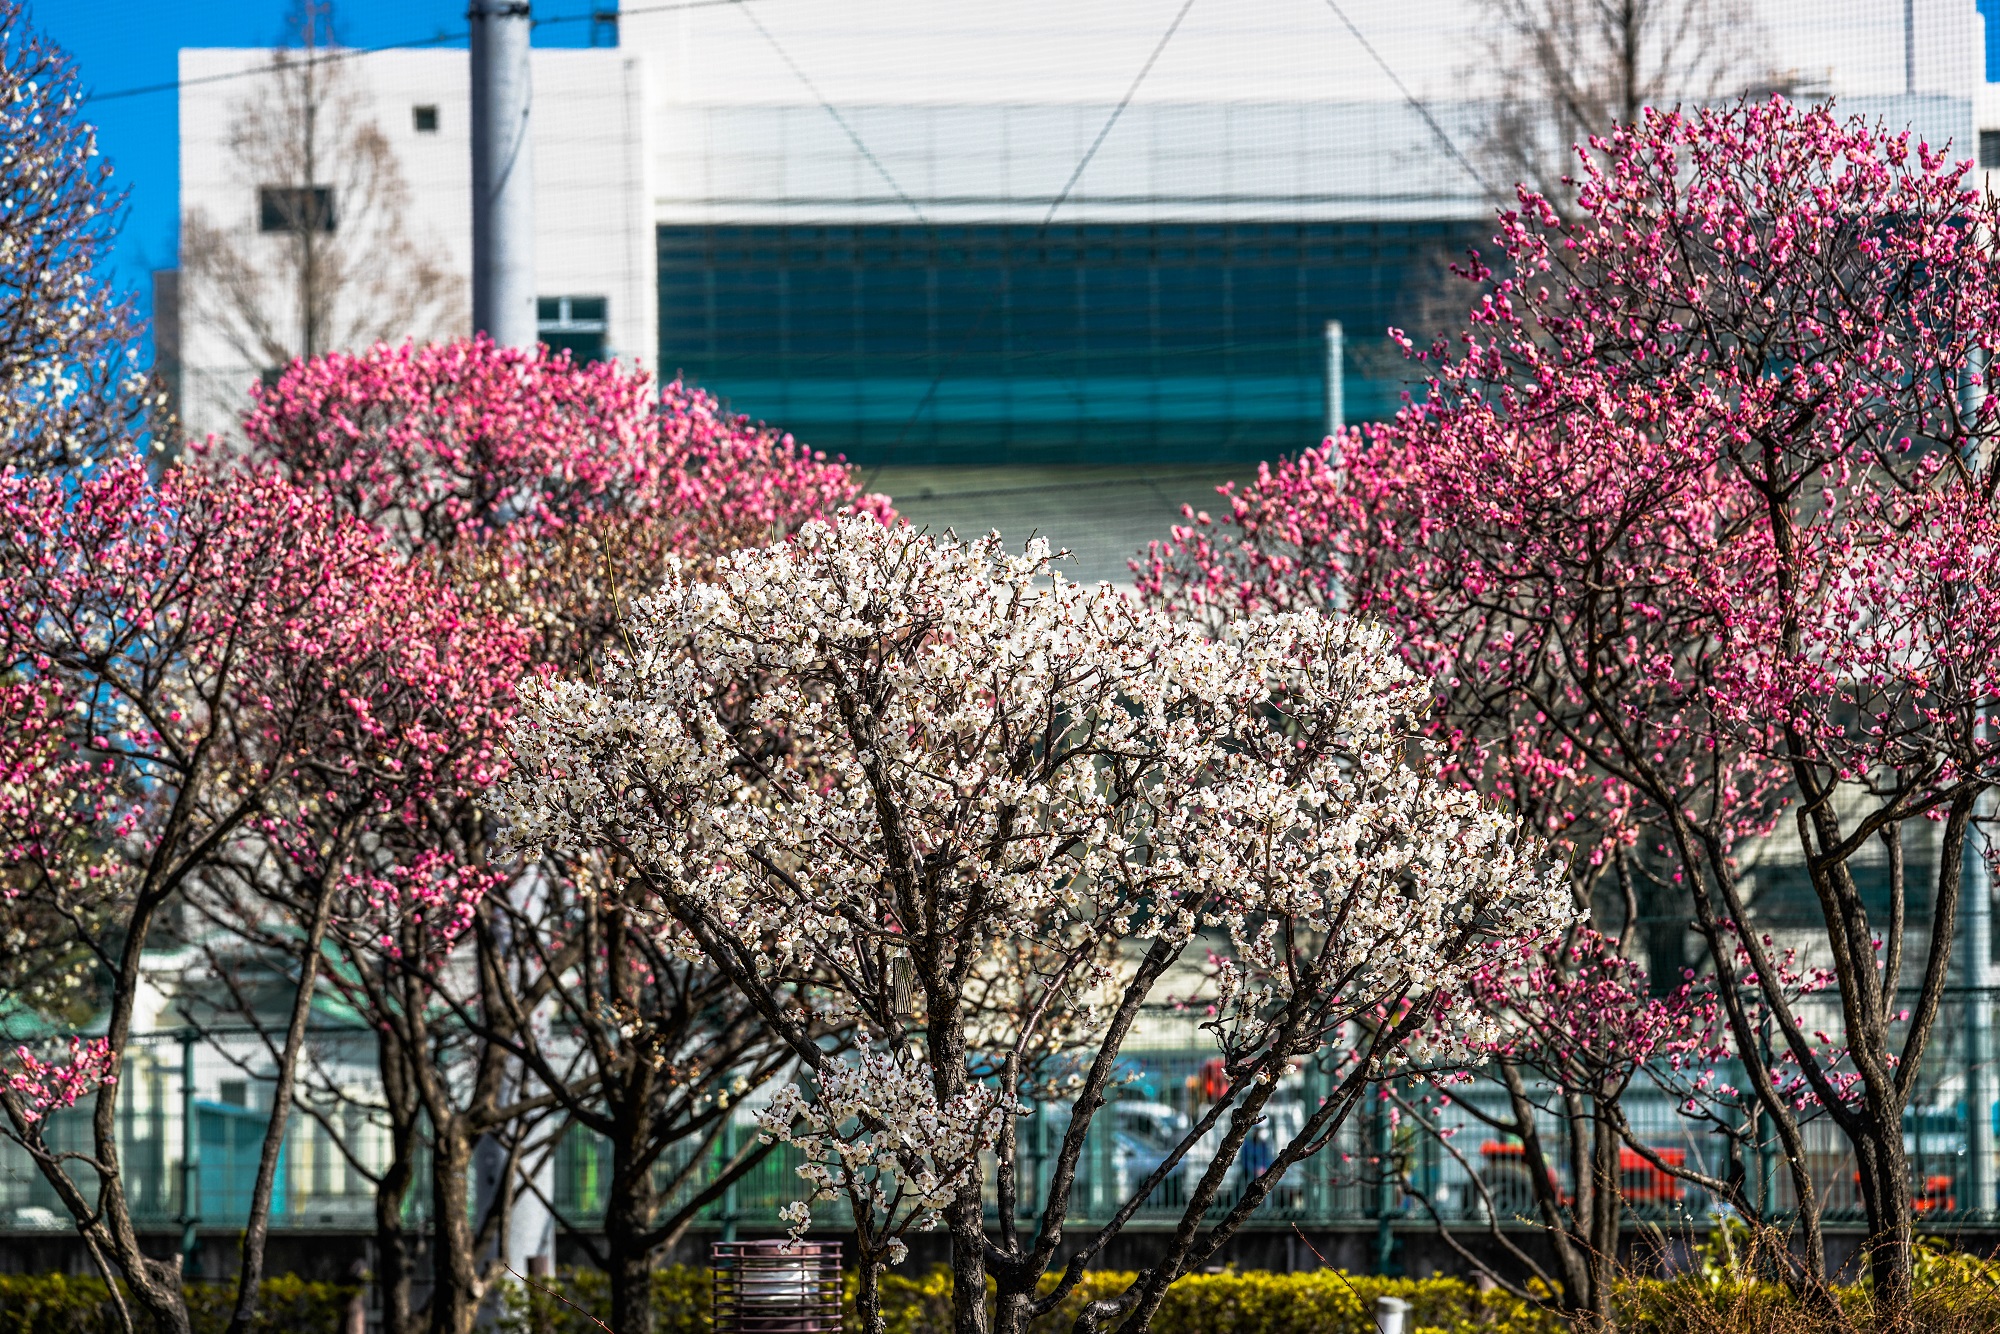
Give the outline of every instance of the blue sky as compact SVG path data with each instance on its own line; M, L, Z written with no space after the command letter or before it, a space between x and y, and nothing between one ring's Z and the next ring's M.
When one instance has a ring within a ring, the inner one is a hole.
M29 20L75 56L84 88L94 94L113 94L174 81L179 48L206 46L271 46L283 43L291 0L32 0ZM128 214L113 262L117 278L149 305L149 271L174 264L177 241L177 97L171 89L91 101L85 114L98 128L100 150L111 163L117 183L128 192ZM344 45L371 46L456 38L444 44L463 46L466 0L334 0L335 32ZM609 0L534 0L536 20L564 19L536 28L535 45L588 46L592 25L582 20L594 9L616 8Z

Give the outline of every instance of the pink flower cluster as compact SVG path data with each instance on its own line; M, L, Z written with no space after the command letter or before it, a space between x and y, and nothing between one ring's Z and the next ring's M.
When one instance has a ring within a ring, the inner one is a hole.
M116 1082L117 1055L104 1038L88 1039L71 1037L67 1059L43 1060L26 1046L17 1047L14 1056L15 1069L6 1074L7 1088L19 1106L22 1118L30 1124L38 1123L54 1112L66 1109L103 1086Z
M1991 558L2000 512L1968 446L2000 425L1979 373L2000 347L2000 212L1936 151L1830 112L1778 102L1726 111L1650 113L1579 160L1581 221L1566 224L1534 194L1500 218L1504 266L1468 268L1485 290L1459 343L1413 353L1432 370L1427 389L1392 422L1349 433L1224 490L1226 514L1192 514L1139 570L1144 591L1189 611L1329 604L1389 622L1445 700L1437 731L1454 745L1462 774L1508 798L1538 829L1597 865L1669 805L1695 810L1729 842L1768 829L1801 764L1837 783L1886 769L1924 773L1929 794L2000 766L1994 734L1973 728L2000 692L2000 574Z
M1603 1075L1605 1059L1688 1040L1693 1066L1649 1065L1699 1101L1750 1102L1796 1146L1796 1120L1824 1112L1861 1148L1896 1142L1947 980L1946 951L1906 960L1898 911L1877 922L1858 889L1862 857L1880 842L1914 847L1945 821L1937 884L1906 886L1907 902L1940 905L1925 929L1947 941L1961 835L1980 792L2000 781L2000 466L1988 443L2000 430L2000 404L1985 380L2000 348L2000 201L1973 188L1968 165L1906 135L1780 100L1724 109L1646 113L1579 154L1571 218L1528 190L1499 218L1495 252L1463 268L1478 292L1461 336L1409 352L1429 378L1393 421L1346 433L1225 490L1220 514L1192 514L1138 571L1148 597L1215 623L1243 609L1334 606L1387 625L1438 696L1430 726L1457 780L1497 795L1568 855L1580 898L1651 875L1710 939L1714 1003L1688 995L1688 1023L1726 1016L1729 1041L1693 1036L1593 951L1523 962L1488 980L1486 1002L1506 1009L1568 1078ZM1839 1032L1816 1032L1811 994L1831 982L1736 923L1753 909L1739 854L1768 834L1813 875L1841 1000ZM1746 1094L1722 1086L1706 1053L1734 1047L1756 1086ZM1894 1228L1902 1187L1877 1184L1869 1196L1876 1229ZM1895 994L1912 984L1923 992L1904 1026Z
M1647 970L1619 952L1616 939L1582 927L1567 936L1526 942L1478 970L1468 982L1479 1006L1502 1017L1501 1036L1486 1046L1490 1054L1520 1060L1543 1071L1565 1089L1621 1088L1638 1069L1656 1061L1677 1072L1725 1060L1730 1054L1713 989L1690 978L1666 996L1652 995Z
M809 518L852 507L887 515L885 499L860 494L847 465L800 446L789 436L722 412L712 396L676 381L656 397L648 377L610 362L579 366L545 351L499 347L483 336L450 343L375 347L295 363L272 388L261 391L243 426L254 456L275 460L298 483L333 496L342 508L385 530L404 548L442 550L517 530L541 537L609 516L625 521L663 510L677 515L681 553L691 555L726 534L763 541L784 535Z
M467 866L445 850L430 848L418 850L406 864L387 866L374 873L349 875L349 885L367 907L367 921L377 930L375 945L389 958L405 958L404 941L419 940L438 957L442 957L471 925L482 897L506 885L509 876L488 866Z

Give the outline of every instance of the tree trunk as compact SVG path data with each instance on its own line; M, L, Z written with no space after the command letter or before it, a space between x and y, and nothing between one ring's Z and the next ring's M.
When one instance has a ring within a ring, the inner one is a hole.
M416 1162L421 1142L421 1108L418 1092L403 1049L386 1026L378 1035L378 1067L390 1123L390 1159L376 1185L374 1205L376 1244L376 1272L374 1277L382 1312L382 1334L416 1334L411 1304L411 1287L414 1264L403 1216L415 1181Z
M857 1320L861 1334L886 1334L886 1318L882 1307L880 1287L881 1266L864 1255L857 1266L856 1303Z
M1594 1107L1591 1165L1594 1178L1591 1214L1587 1220L1578 1219L1589 1228L1586 1261L1588 1272L1588 1312L1593 1329L1614 1330L1616 1322L1613 1300L1621 1210L1620 1176L1619 1169L1621 1142L1612 1120Z
M998 1295L993 1326L993 1334L1026 1334L1032 1317L1031 1304L1034 1296L1033 1292L1007 1291Z
M166 1263L149 1260L143 1262L147 1272L145 1282L136 1284L129 1282L130 1271L126 1270L131 1294L149 1319L156 1334L191 1334L191 1322L176 1268Z
M643 1167L635 1167L628 1144L621 1142L614 1144L610 1194L604 1220L607 1268L610 1291L610 1327L618 1334L654 1334L655 1322L651 1290L652 1274L652 1251L648 1236L654 1211L650 1175Z
M414 1334L411 1306L412 1263L408 1236L402 1217L414 1178L415 1124L406 1132L399 1126L392 1131L392 1158L376 1186L374 1202L376 1265L374 1280L380 1299L383 1334Z
M956 1199L945 1213L951 1237L951 1263L953 1283L953 1334L986 1334L985 1301L985 1239L981 1180L976 1176L959 1188Z
M1913 1225L1907 1162L1900 1133L1881 1134L1872 1132L1855 1138L1865 1203L1874 1230L1869 1242L1868 1259L1879 1322L1884 1331L1907 1328L1912 1297Z
M434 1137L432 1164L433 1228L433 1292L429 1307L428 1334L471 1334L477 1314L480 1289L473 1228L469 1213L469 1183L472 1164L471 1140L461 1125L449 1124L438 1127Z
M141 1249L125 1196L117 1134L117 1101L121 1085L113 1082L98 1088L93 1108L92 1133L94 1154L107 1173L94 1205L86 1200L59 1163L45 1160L43 1170L78 1221L95 1216L95 1223L138 1305L145 1311L158 1334L189 1334L191 1324L178 1265L149 1259ZM130 1039L133 1010L144 973L140 963L153 919L167 898L164 893L148 893L134 911L120 955L107 1028L107 1041L121 1063ZM182 803L177 801L174 819L180 819ZM86 1236L94 1225L85 1224Z
M330 905L340 869L340 860L336 857L322 870L316 890L308 930L300 955L301 969L281 1056L243 1240L236 1301L227 1334L248 1334L255 1317L262 1282L270 1212L278 1162L289 1125L297 1066L311 1016Z

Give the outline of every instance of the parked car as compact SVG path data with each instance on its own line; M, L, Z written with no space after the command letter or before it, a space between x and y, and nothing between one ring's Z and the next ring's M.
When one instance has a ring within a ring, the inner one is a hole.
M1516 1216L1535 1217L1537 1204L1523 1144L1517 1140L1487 1140L1480 1147L1482 1177L1492 1195L1495 1212L1503 1219ZM1673 1207L1685 1201L1686 1184L1630 1147L1621 1147L1619 1157L1619 1190L1628 1206ZM1665 1165L1682 1168L1686 1162L1685 1149L1658 1148L1651 1151ZM1547 1169L1558 1200L1567 1205L1574 1198L1551 1167ZM1467 1211L1477 1212L1481 1207L1475 1191L1467 1196Z
M1153 1173L1179 1143L1189 1127L1187 1115L1165 1103L1146 1101L1121 1101L1113 1104L1114 1163L1119 1198L1127 1198ZM1185 1200L1186 1161L1183 1157L1148 1196L1147 1204L1157 1207L1175 1207Z

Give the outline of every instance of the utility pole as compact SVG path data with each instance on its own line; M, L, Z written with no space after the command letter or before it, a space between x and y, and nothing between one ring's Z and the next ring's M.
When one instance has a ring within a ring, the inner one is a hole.
M1340 439L1346 425L1344 382L1344 326L1339 320L1329 320L1324 325L1325 363L1326 437L1332 442L1330 462L1336 467L1342 466ZM1345 575L1334 580L1331 595L1332 610L1345 612L1347 596Z
M1914 12L1915 0L1904 0L1903 14L1904 37L1905 90L1907 96L1914 96L1916 88L1915 17Z
M1981 818L1993 815L1992 793L1983 793L1975 799L1972 821L1964 836L1961 853L1961 906L1964 947L1966 1111L1968 1173L1961 1204L1971 1210L1982 1225L1990 1226L2000 1212L2000 1190L1996 1190L1996 1139L1994 1117L2000 1091L1996 1086L1994 1038L1995 972L1992 960L1993 890L1987 828ZM1977 421L1987 394L1983 373L1967 373L1963 393L1968 418ZM1991 741L1993 699L1976 700L1975 713L1986 713L1975 721L1975 745L1983 751ZM1974 472L1996 465L1975 437L1965 452ZM1975 353L1969 372L1985 372L1988 368L1983 355Z
M472 0L469 8L471 69L473 237L473 327L503 346L532 348L537 341L535 280L530 61L531 22L529 0Z
M1984 827L1976 820L1965 836L1962 852L1966 1002L1967 1140L1969 1175L1966 1204L1977 1213L1980 1223L1990 1225L1996 1210L1996 1180L1994 1110L1996 1100L1993 1039L1992 888ZM1991 815L1990 796L1982 796L1975 805L1974 816ZM1977 728L1984 742L1987 725Z

